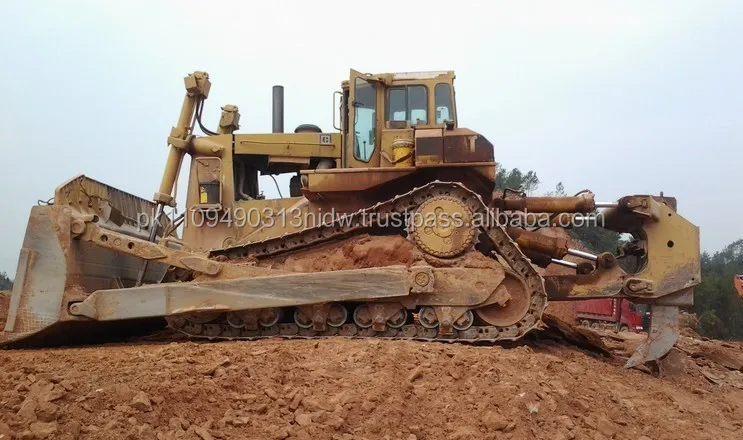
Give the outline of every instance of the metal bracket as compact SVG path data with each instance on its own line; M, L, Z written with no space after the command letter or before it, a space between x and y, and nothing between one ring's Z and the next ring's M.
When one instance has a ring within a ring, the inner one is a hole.
M411 268L410 276L411 284L411 293L433 293L434 281L433 269L427 266L423 267L416 266Z
M655 293L654 284L651 280L647 280L638 278L630 278L625 281L626 282L623 289L625 293L631 296L651 296Z

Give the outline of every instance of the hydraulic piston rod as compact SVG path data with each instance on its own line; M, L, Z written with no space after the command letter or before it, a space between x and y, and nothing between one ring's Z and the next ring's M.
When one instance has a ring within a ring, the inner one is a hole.
M596 255L586 252L574 249L568 249L568 254L592 261L597 261L598 257Z
M570 268L577 269L579 264L571 262L563 260L551 258L551 262L554 264Z

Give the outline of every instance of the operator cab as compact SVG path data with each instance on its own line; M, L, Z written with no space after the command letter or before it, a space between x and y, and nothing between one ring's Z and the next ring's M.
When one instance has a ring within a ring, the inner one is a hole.
M414 138L413 129L457 128L455 97L453 86L454 71L439 71L381 74L365 74L352 70L350 80L342 82L341 127L335 127L343 132L346 151L352 154L345 154L343 167L367 167L390 166L389 160L379 160L390 157L391 143L397 139Z

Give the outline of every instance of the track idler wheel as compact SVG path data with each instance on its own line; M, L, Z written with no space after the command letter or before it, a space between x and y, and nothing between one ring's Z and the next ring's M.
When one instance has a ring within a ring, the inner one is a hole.
M522 320L528 314L531 304L531 298L530 291L525 281L510 271L506 271L506 276L501 284L496 290L493 296L496 302L475 309L476 315L487 324L500 327L505 327L513 325Z

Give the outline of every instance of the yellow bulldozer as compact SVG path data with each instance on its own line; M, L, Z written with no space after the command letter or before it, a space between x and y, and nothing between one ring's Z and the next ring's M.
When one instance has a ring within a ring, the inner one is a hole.
M104 336L117 325L142 329L150 319L166 320L169 326L194 338L225 339L344 336L492 342L519 339L537 326L548 302L612 297L650 305L652 321L648 339L627 362L628 367L664 356L678 338L678 308L693 305L693 287L700 283L699 229L677 213L675 198L635 194L610 202L599 203L588 190L571 197L532 197L511 188L495 191L496 164L493 145L481 134L459 126L452 71L365 74L353 70L334 95L334 130L327 132L307 123L286 134L283 129L283 86L273 87L273 133L259 134L238 133L240 117L237 105L224 105L216 131L205 128L201 115L212 84L206 72L195 72L184 77L186 93L178 121L167 139L169 152L161 183L151 202L81 175L59 185L49 206L32 207L0 344L10 347L69 342L81 335ZM539 233L545 227L576 227L589 222L633 237L616 252L592 253L569 248L565 238ZM289 198L265 199L257 177L290 173ZM181 215L175 215L177 182L185 163L189 164L185 203ZM569 275L541 276L536 268L554 264L570 267ZM636 258L637 269L628 274L617 262L622 258Z

